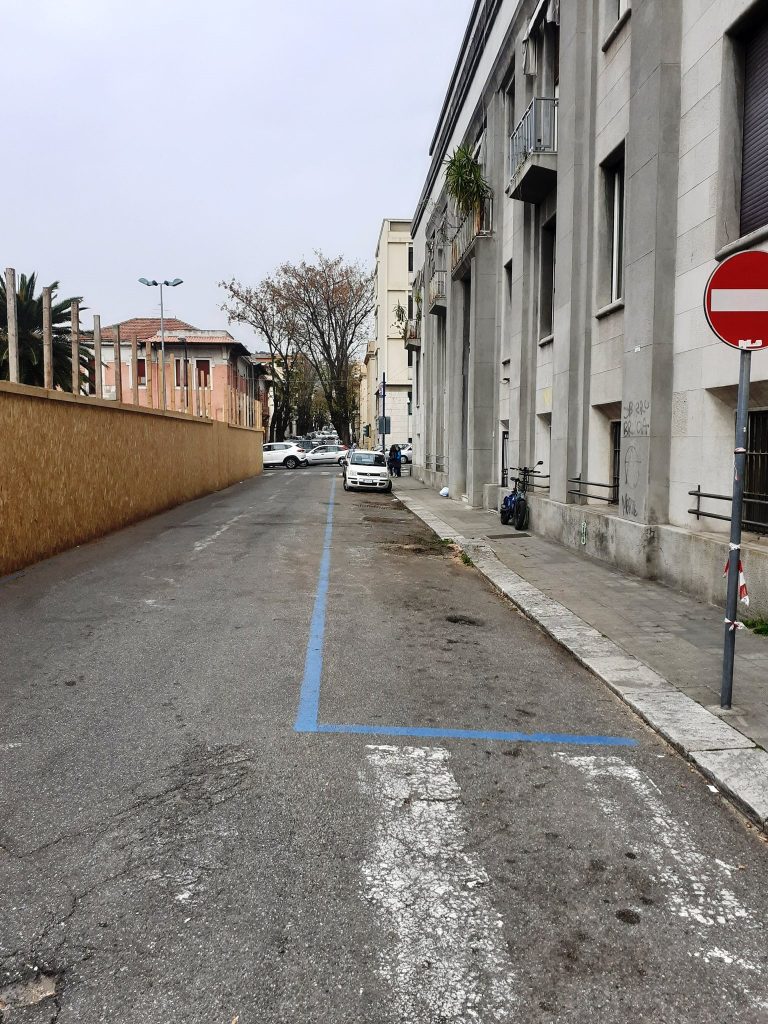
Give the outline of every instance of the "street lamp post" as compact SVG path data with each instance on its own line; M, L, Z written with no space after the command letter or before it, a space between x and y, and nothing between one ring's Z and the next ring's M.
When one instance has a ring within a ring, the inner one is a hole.
M166 388L165 369L164 324L163 287L175 287L183 283L182 279L177 278L160 282L140 277L139 282L146 286L150 287L159 286L160 292L160 318L161 324L160 328L161 336L161 383L163 395L162 400L162 407L165 411L167 407Z

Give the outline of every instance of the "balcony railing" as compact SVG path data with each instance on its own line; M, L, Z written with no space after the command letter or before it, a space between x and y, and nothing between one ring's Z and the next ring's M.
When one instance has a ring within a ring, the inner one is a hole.
M421 334L421 321L420 317L415 319L409 319L408 321L406 339L408 341L419 341Z
M490 234L492 230L493 214L493 205L492 198L490 197L484 201L472 212L465 217L452 241L452 269L455 269L476 237Z
M539 153L549 153L553 154L557 152L557 127L558 99L538 97L532 100L516 128L510 137L510 177L514 178L529 155Z
M443 269L433 270L429 282L428 302L430 307L440 300L444 300L446 296L446 278L447 272Z

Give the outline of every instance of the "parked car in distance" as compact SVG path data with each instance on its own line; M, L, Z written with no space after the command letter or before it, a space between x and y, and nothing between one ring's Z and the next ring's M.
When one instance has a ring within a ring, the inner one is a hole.
M392 484L384 455L379 452L358 449L352 452L347 461L344 462L343 473L343 486L345 491L352 489L365 488L372 488L389 493L392 489Z
M306 453L306 458L309 465L324 464L335 464L342 465L345 460L347 450L346 446L339 444L322 444Z
M263 468L274 467L281 465L289 469L295 469L300 465L307 466L307 453L295 443L287 441L283 442L271 442L263 445Z
M403 464L413 463L413 448L412 443L409 442L400 446L401 460Z

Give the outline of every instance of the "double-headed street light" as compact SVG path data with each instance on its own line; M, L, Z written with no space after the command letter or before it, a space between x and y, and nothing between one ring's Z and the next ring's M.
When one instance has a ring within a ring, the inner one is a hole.
M155 280L149 280L143 277L138 280L145 286L152 287L159 286L160 290L161 334L161 374L163 398L162 399L162 407L165 411L167 407L165 373L164 327L163 286L175 287L183 283L182 279L176 278L170 281L166 280L159 282Z

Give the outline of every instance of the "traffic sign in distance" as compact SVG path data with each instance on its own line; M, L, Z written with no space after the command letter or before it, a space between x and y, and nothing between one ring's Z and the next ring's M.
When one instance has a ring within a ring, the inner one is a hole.
M768 251L751 251L733 255L721 263L710 276L704 295L705 314L712 330L723 342L735 348L748 351L768 348Z

